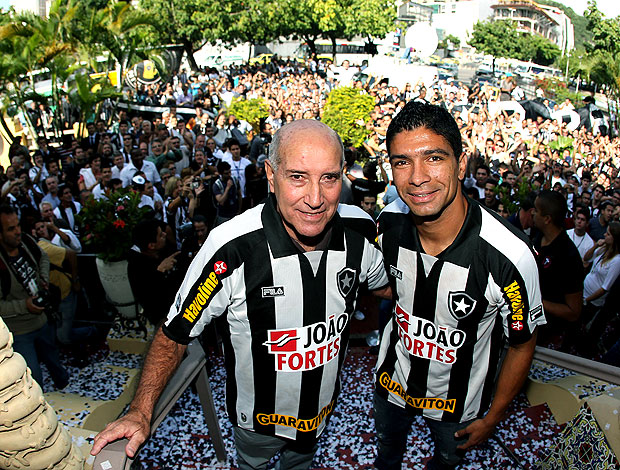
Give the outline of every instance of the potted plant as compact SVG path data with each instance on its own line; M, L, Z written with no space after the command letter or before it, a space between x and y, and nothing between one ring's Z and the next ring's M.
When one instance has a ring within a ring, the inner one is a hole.
M132 246L132 235L134 227L143 219L148 211L146 207L138 207L140 203L140 195L134 191L123 189L109 195L107 199L95 200L92 196L86 202L77 217L79 223L82 228L82 240L85 247L90 251L96 253L96 262L98 273L107 296L124 318L134 318L136 314L134 299L128 279L126 254Z

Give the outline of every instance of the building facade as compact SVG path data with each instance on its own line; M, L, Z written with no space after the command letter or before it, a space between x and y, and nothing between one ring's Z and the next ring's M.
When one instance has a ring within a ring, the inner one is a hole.
M537 3L532 0L499 0L490 7L493 9L493 19L497 21L510 20L516 22L518 31L532 34L536 34L549 40L558 46L561 50L563 54L574 48L574 28L570 19L561 9L554 7Z

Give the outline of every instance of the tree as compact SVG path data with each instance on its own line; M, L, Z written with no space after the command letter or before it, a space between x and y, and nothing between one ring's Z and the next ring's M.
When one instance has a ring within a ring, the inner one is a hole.
M237 13L236 21L221 39L231 42L248 42L253 46L257 44L264 44L278 38L284 31L284 27L280 10L280 3L267 0L246 0L244 4L246 8ZM252 50L250 46L248 61L251 56Z
M538 64L547 66L552 64L561 54L560 48L549 40L534 34L522 33L519 37L518 47L515 50L518 59L526 61L534 62Z
M315 41L320 38L332 40L334 55L336 40L340 38L350 39L356 36L366 37L370 41L375 37L384 37L394 26L396 18L396 6L391 0L282 0L280 10L282 14L282 35L302 38L308 46L312 55L316 55Z
M147 45L146 40L146 27L155 25L155 19L153 15L134 8L130 3L123 1L115 1L100 9L91 9L87 20L88 26L85 30L87 35L82 44L89 48L94 48L108 55L106 74L118 66L117 88L122 89L122 78L126 70L139 61L144 59L145 55L138 52L143 51ZM95 71L98 65L93 61L96 57L90 53L91 66Z
M518 36L516 32L515 26L512 21L492 21L476 22L471 37L468 44L480 51L493 56L493 62L492 67L494 73L495 67L495 59L499 57L514 57L516 52L516 46L518 42Z
M162 45L181 44L192 69L197 71L198 67L193 54L208 42L214 42L219 39L226 40L234 39L232 27L239 17L240 12L245 10L243 3L230 0L221 0L217 2L209 2L202 0L140 0L140 9L149 12L156 12L156 22L150 38L152 43Z
M364 94L350 87L340 87L331 91L327 99L323 115L322 121L336 131L345 143L350 143L358 148L368 136L368 131L365 124L370 120L370 114L375 104L374 98L370 95Z

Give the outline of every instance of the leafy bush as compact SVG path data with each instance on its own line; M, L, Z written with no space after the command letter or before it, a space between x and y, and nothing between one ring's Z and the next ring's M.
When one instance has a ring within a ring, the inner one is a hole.
M123 189L109 195L108 199L95 200L92 196L86 202L77 217L78 222L82 228L82 239L83 243L105 261L118 261L126 258L126 254L133 244L132 239L133 230L138 223L145 218L145 214L149 211L148 207L138 207L141 200L140 194L127 189Z
M370 114L374 107L375 101L373 97L362 93L350 87L341 87L332 90L327 99L322 120L327 125L336 131L344 142L349 142L356 147L359 147L368 136L368 132L365 125L370 119Z
M258 98L248 100L241 98L233 98L232 102L228 109L228 114L232 114L238 119L247 121L253 128L257 134L259 130L260 119L268 117L269 113L269 109L265 100Z
M545 92L545 96L559 103L564 101L567 97L572 102L575 108L582 107L583 105L582 99L580 94L575 92L571 92L567 87L566 83L556 78L546 78L544 79L537 79L535 82L535 86L540 88Z

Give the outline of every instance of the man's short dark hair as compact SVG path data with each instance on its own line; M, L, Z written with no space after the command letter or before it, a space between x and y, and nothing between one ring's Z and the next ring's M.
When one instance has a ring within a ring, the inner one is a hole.
M192 223L196 224L197 223L204 223L206 226L207 224L207 220L204 216L197 214L192 219Z
M449 112L441 107L424 103L409 101L391 122L386 133L386 143L389 154L391 144L396 135L404 131L409 131L424 127L430 130L446 139L452 149L455 156L458 160L462 153L462 138L457 123Z
M519 206L521 210L527 211L534 208L535 206L535 201L537 196L536 192L531 191L533 192L528 193L526 197L521 201Z
M8 215L17 214L17 213L16 209L12 206L7 204L1 204L0 207L0 215ZM1 227L0 227L1 230L3 228Z
M230 169L231 167L229 163L225 161L221 161L217 164L216 168L219 174L221 174L226 171Z
M138 223L134 229L133 234L133 242L143 251L148 250L148 243L155 243L157 240L157 233L160 226L158 221L154 219L148 219L142 221Z
M565 219L567 211L567 203L565 198L559 191L542 190L537 198L541 213L544 216L550 216L553 225L560 228L564 228L565 224Z
M590 217L590 213L588 209L581 205L578 205L574 211L574 216L581 215L583 215L586 219L586 221L589 221Z

